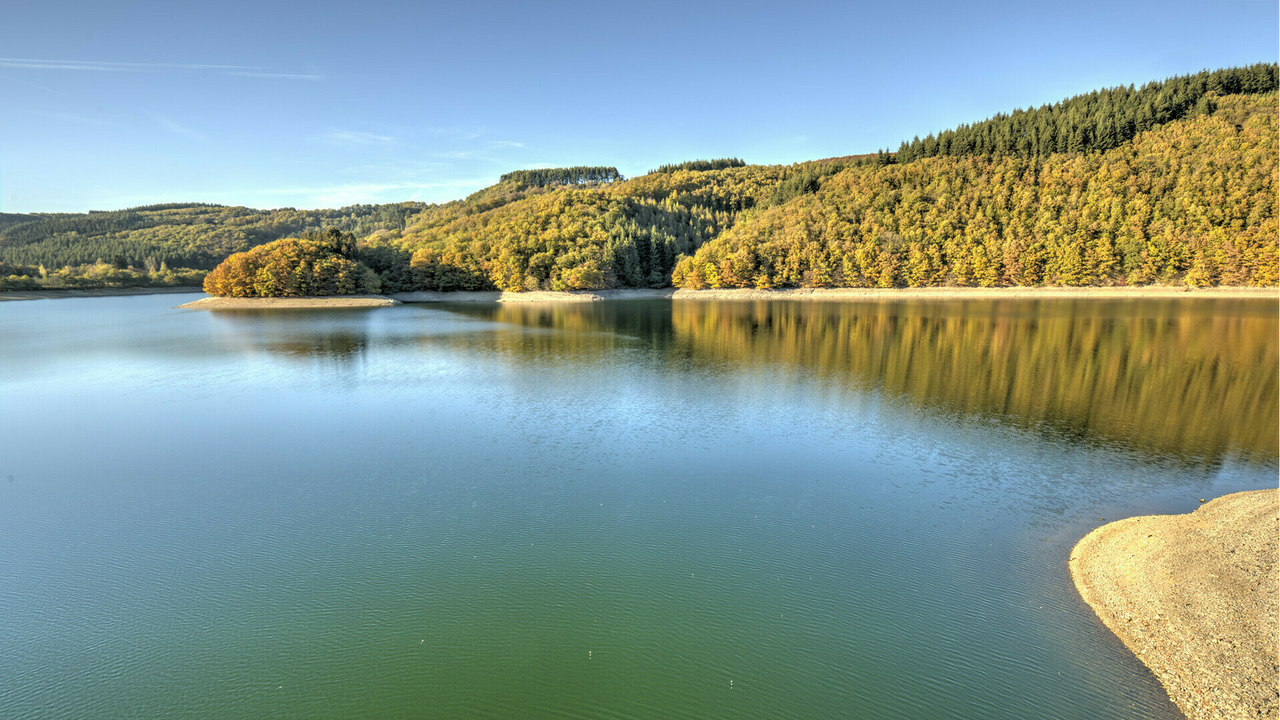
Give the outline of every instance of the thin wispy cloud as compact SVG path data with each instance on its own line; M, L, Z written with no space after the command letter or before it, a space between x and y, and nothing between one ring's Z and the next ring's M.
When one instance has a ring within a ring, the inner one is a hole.
M223 75L293 80L319 80L324 78L320 75L274 72L272 68L253 66L213 64L158 63L64 60L21 58L0 58L0 68L41 70L96 72L122 72L145 73L184 71L213 71Z
M207 64L143 63L98 61L55 60L42 59L0 58L0 67L17 67L21 68L96 71L131 71L138 72L152 70L239 70L244 71L265 69L251 66Z
M37 84L28 82L14 78L7 78L12 82L34 88L51 93L67 97L75 97L75 96L65 92Z
M503 141L491 141L489 144L490 147L495 149L502 148L524 148L524 143L513 141Z
M203 133L164 116L155 115L154 118L159 125L171 133L179 136L197 140L202 142L207 141L207 137Z
M278 73L237 71L235 72L227 72L226 75L244 77L291 80L312 81L325 79L322 75Z
M319 139L324 142L336 145L371 146L392 144L396 141L394 137L359 131L331 130L320 135Z

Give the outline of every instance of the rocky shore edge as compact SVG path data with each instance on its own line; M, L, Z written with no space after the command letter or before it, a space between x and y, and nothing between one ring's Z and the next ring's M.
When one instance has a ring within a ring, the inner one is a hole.
M1278 609L1277 541L1280 536L1280 492L1275 488L1224 495L1185 515L1133 517L1101 526L1084 537L1073 549L1069 563L1072 578L1081 595L1107 627L1155 674L1174 702L1189 719L1276 718L1280 715L1280 673L1278 669Z

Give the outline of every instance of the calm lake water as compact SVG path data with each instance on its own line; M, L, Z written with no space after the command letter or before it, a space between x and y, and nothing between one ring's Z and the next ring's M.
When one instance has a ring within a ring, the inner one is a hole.
M1103 518L1192 511L1200 498L1277 485L1277 310L1275 301L1048 301L855 303L615 302L571 306L425 305L366 310L205 313L171 308L190 298L170 295L2 303L0 322L0 718L1177 718L1155 680L1078 600L1066 569L1070 547Z

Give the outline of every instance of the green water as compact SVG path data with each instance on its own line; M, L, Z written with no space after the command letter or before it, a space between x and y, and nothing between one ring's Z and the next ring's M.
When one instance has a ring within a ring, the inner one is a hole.
M1071 545L1103 518L1192 510L1200 498L1277 484L1277 311L1274 301L862 303L626 302L568 306L406 306L371 310L213 313L175 310L179 295L16 302L0 304L0 718L1169 718L1178 716L1152 677L1094 618L1072 589L1065 561Z

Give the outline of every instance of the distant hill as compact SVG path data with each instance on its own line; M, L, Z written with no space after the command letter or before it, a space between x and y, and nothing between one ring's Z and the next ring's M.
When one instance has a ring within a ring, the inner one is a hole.
M263 210L198 203L185 203L144 206L115 211L93 211L81 214L0 215L0 262L56 268L118 257L133 265L166 263L170 266L211 269L230 254L280 238L333 226L362 237L378 230L401 230L408 217L428 207L420 202L388 205L358 205L332 210Z

